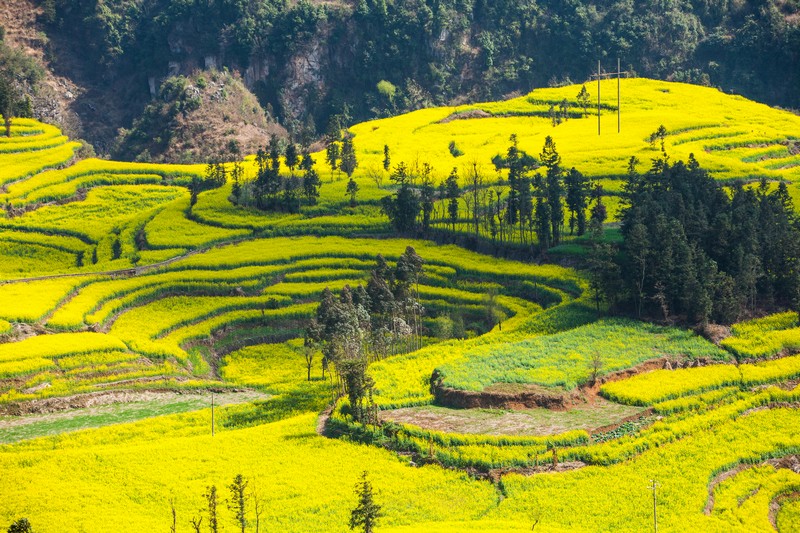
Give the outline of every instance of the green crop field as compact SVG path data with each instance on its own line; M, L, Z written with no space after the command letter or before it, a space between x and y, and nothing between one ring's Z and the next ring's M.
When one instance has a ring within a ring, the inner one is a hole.
M597 118L573 106L568 120L554 126L547 109L578 94L580 86L545 89L507 101L418 111L351 127L358 161L356 206L350 205L346 179L325 165L325 152L313 154L322 182L319 201L292 214L233 205L233 182L205 190L190 190L205 174L205 167L74 159L77 147L55 127L27 119L14 119L11 136L0 141L0 335L0 529L24 515L38 532L169 530L174 507L179 531L189 531L190 520L200 516L206 488L214 484L226 498L234 475L243 474L254 491L247 507L248 530L293 531L347 531L355 482L366 469L383 512L377 531L647 531L653 524L652 480L657 482L658 526L666 531L796 531L800 522L800 475L790 465L800 450L800 329L796 312L781 312L735 324L716 344L687 329L607 316L578 260L586 254L587 238L570 237L549 256L564 258L562 264L534 263L478 253L452 243L469 234L471 225L466 196L459 199L456 227L446 220L444 200L436 200L431 223L441 242L398 237L381 211L380 199L397 191L382 164L384 144L389 147L393 164L430 165L436 185L457 167L462 187L476 169L484 175L484 187L507 193L507 170L495 170L490 159L505 152L514 133L522 149L537 157L547 135L553 136L566 167L574 166L603 185L609 210L604 239L619 243L616 213L628 158L636 155L645 167L661 152L648 138L663 124L669 157L682 160L691 153L719 181L787 181L791 197L800 197L800 117L709 88L641 79L622 79L622 132L611 99L617 81L603 81L602 135L597 136ZM412 291L425 311L418 340L370 360L371 395L383 424L356 422L347 396L336 396L338 376L303 339L323 292L368 284L380 253L394 270L409 245L426 261ZM527 390L568 399L565 409L530 408L524 425L514 396ZM479 400L468 411L436 400L443 389ZM234 512L220 505L222 530L234 530ZM244 180L256 177L256 162L249 156L244 160ZM532 243L519 234L508 256ZM491 402L503 393L512 399L499 407ZM224 398L211 412L210 394ZM451 140L463 154L452 156Z

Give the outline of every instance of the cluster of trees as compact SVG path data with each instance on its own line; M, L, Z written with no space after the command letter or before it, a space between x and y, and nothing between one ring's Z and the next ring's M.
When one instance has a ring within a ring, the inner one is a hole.
M336 368L339 392L348 394L351 411L355 419L364 422L376 422L377 411L371 400L373 381L367 373L367 367L370 361L403 351L419 348L422 320L425 310L419 302L417 287L424 262L410 245L398 259L395 268L391 269L383 257L379 255L366 287L359 285L355 290L345 285L337 298L328 288L324 291L315 315L308 324L305 335L306 360L309 380L315 354L321 350L323 372L332 365Z
M522 0L360 0L350 4L279 0L258 0L250 2L175 2L167 0L43 0L51 31L65 31L85 44L85 61L104 67L97 74L108 79L136 75L144 92L146 76L165 75L169 61L203 63L204 56L215 55L219 65L244 71L251 65L266 66L270 74L254 84L263 106L270 105L286 126L302 125L306 117L321 126L345 103L351 104L355 120L449 102L457 97L492 98L553 83L587 79L600 59L621 57L644 76L716 85L768 103L789 106L800 106L800 71L793 67L800 62L800 25L797 21L798 4L779 0L747 2L647 0L633 4L627 0L559 2ZM296 58L309 58L314 71L309 79L297 77Z
M773 190L765 179L757 187L735 184L727 188L711 178L692 155L687 161L670 162L666 153L655 160L648 172L641 174L636 171L637 159L631 159L624 190L625 201L621 214L621 230L624 239L618 250L598 243L588 264L597 298L604 298L612 305L636 314L670 320L676 318L695 323L715 322L730 323L760 307L782 306L796 308L800 302L800 226L786 184L782 182Z
M0 113L3 117L6 136L10 137L13 118L18 117L28 118L33 117L33 111L32 96L35 92L38 84L43 77L43 70L30 58L20 51L9 46L4 42L5 32L4 28L0 25Z
M574 168L568 170L563 167L553 139L549 135L537 159L519 148L516 134L510 137L511 144L505 155L492 159L496 169L508 169L507 182L488 183L475 162L466 173L466 187L460 189L458 169L454 168L450 175L436 187L431 176L433 168L427 164L411 169L404 163L397 164L389 179L398 185L395 193L382 199L382 208L396 230L403 233L420 232L427 235L433 220L446 221L455 232L458 222L466 222L467 230L476 236L489 236L493 242L500 244L515 242L532 245L537 241L541 250L560 244L565 231L565 219L571 234L583 235L587 230L587 212L591 198L601 203L601 193L590 180ZM598 216L602 213L605 219L604 211L596 210ZM544 174L533 171L541 168ZM460 207L462 203L465 209L465 214Z
M272 135L266 149L259 150L256 155L257 174L254 180L246 180L243 170L236 163L233 169L231 203L253 207L263 210L278 210L297 214L303 201L308 205L315 205L319 197L320 178L314 167L314 161L307 145L300 148L294 143L290 142L284 146L276 135ZM282 159L289 172L289 176L281 175ZM300 170L300 175L296 174L296 170Z
M359 187L352 176L358 166L358 162L353 141L353 136L346 130L342 136L340 127L335 126L335 134L329 134L329 138L326 150L326 161L331 169L331 179L333 179L333 173L337 171L337 177L339 177L343 171L347 176L349 181L346 188L346 193L350 199L350 207L356 207L356 197ZM340 123L337 119L332 124L336 125Z

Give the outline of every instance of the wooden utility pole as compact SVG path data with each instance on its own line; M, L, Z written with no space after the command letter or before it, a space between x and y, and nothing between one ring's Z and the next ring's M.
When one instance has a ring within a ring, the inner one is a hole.
M212 438L215 434L215 430L214 403L214 394L212 391L211 396L211 424Z
M658 529L657 514L657 488L661 485L655 479L650 481L650 488L653 493L653 519L654 533L657 533Z
M617 84L618 91L617 96L618 132L619 134L621 131L621 75L629 76L629 71L621 71L621 61L618 57L617 62L617 68L616 72L602 73L600 61L598 59L598 65L597 74L591 76L598 79L598 100L597 104L598 130L598 136L601 133L600 124L601 102L600 95L600 83L601 79L606 78L616 75L618 83Z
M617 64L618 62L617 69L618 93L618 104L617 108L618 112L618 134L621 130L621 112L620 99L621 101L620 95L621 91L620 89L621 83L620 79L621 69L621 65L620 60L618 57Z

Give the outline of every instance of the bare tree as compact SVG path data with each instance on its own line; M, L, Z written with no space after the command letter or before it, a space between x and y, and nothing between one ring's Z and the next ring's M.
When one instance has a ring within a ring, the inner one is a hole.
M203 517L193 517L190 521L191 524L195 532L196 533L201 533L201 526L203 521Z

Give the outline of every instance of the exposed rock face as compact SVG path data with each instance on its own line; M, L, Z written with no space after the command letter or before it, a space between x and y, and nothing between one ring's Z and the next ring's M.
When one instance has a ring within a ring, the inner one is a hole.
M131 130L124 132L115 154L120 158L173 163L205 162L211 158L240 157L249 153L254 153L267 144L270 135L285 136L285 130L268 117L256 98L244 85L238 76L215 71L198 72L187 78L182 77L170 78L163 83L158 96L146 108L142 116L135 121Z

